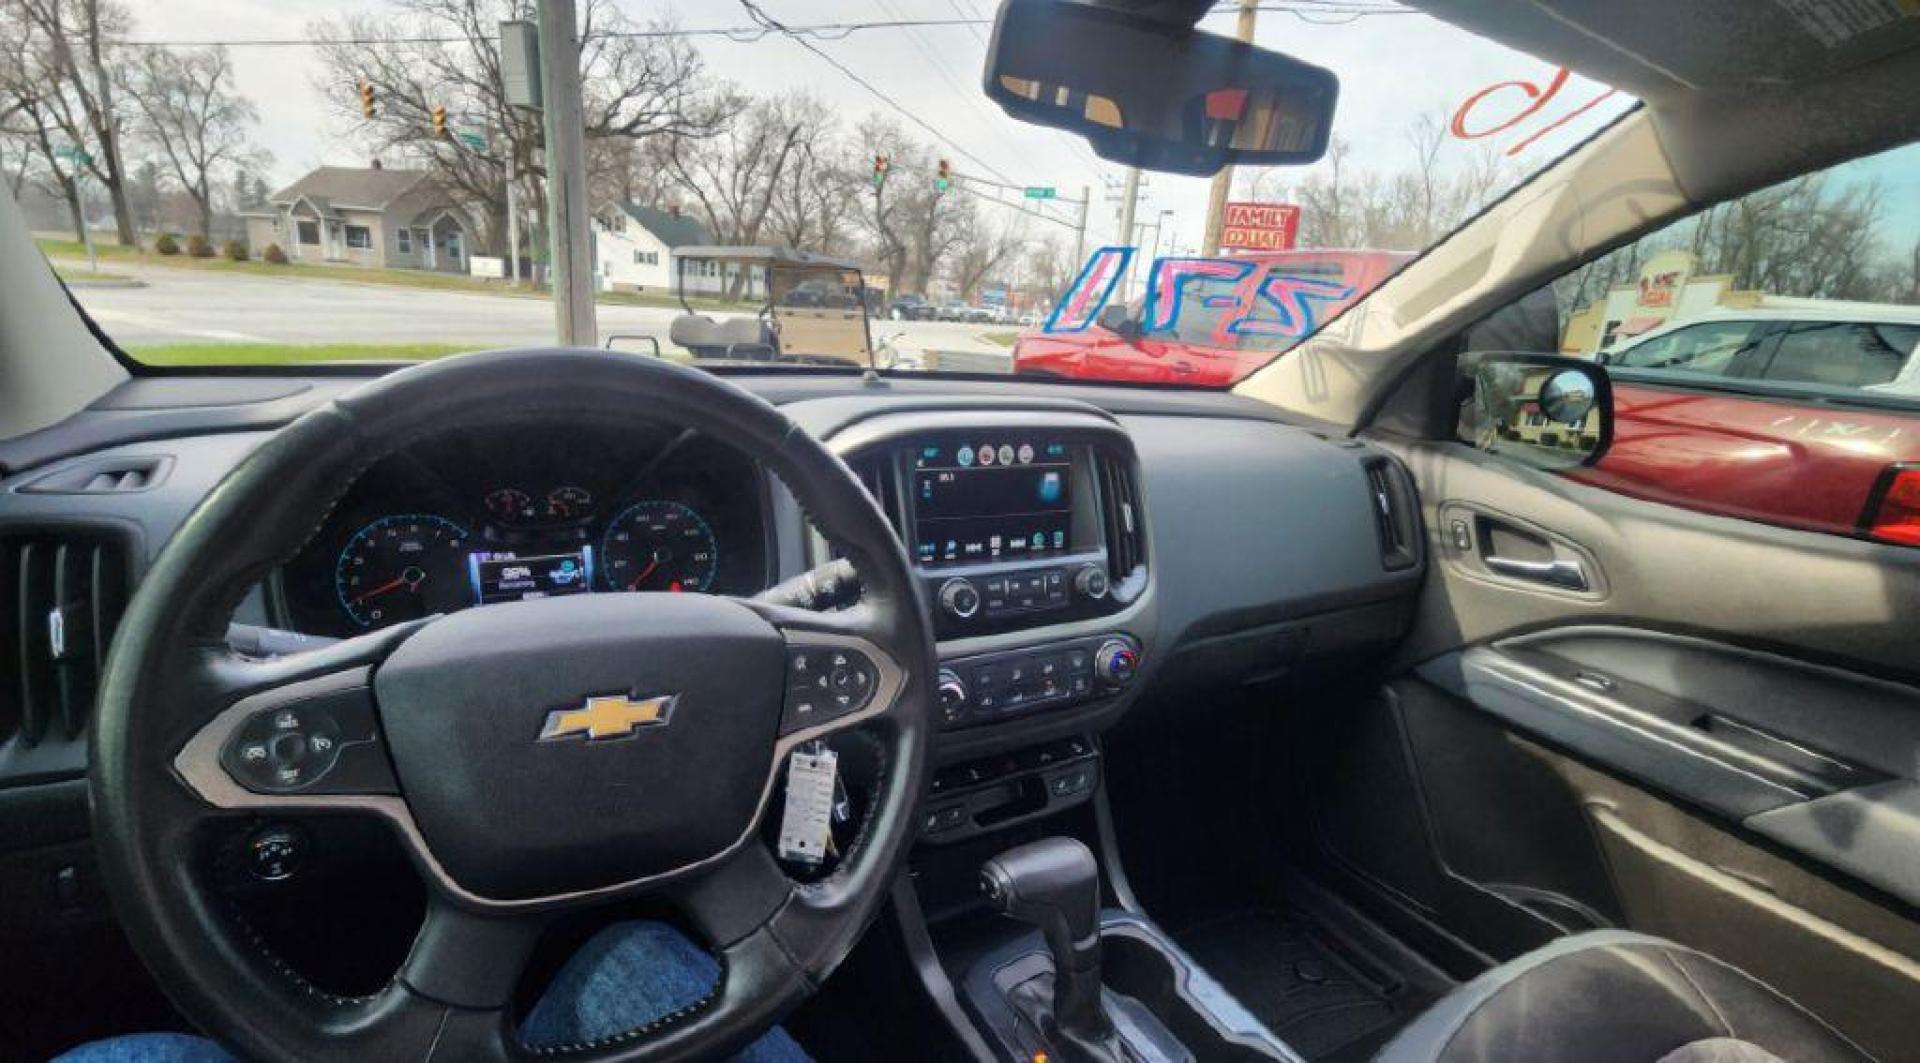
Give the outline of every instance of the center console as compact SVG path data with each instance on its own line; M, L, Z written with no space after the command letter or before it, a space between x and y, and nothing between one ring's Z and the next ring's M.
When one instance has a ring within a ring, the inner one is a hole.
M1136 627L1149 583L1145 528L1131 439L1111 420L1080 414L1039 415L1023 411L955 412L913 417L909 426L893 432L883 423L838 444L902 534L930 604L941 657L938 683L942 730L980 733L994 724L1112 700L1133 682L1147 648Z

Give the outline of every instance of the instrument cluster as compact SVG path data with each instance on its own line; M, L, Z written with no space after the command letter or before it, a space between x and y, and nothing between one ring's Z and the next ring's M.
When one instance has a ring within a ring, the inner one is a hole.
M502 432L446 434L379 463L363 476L308 545L269 581L269 599L277 624L310 634L350 635L437 613L528 598L633 591L751 594L767 586L770 567L764 479L753 464L728 448L693 434L641 426L619 429L529 425Z

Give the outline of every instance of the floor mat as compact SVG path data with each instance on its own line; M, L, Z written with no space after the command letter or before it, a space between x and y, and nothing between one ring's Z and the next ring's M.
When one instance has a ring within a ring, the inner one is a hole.
M1337 1063L1367 1059L1428 1002L1380 983L1303 924L1280 913L1257 910L1210 921L1175 934L1176 940L1219 982L1295 1051L1314 1063Z

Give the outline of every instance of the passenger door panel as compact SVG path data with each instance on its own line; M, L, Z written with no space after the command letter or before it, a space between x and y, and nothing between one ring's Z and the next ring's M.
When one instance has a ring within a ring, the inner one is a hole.
M1433 558L1417 621L1387 688L1328 727L1315 830L1334 873L1361 887L1376 914L1423 943L1454 943L1459 963L1502 958L1557 934L1609 923L1662 934L1722 956L1812 1006L1869 1049L1891 1059L1911 1050L1920 1015L1893 1002L1920 998L1920 653L1920 550L1769 526L1627 497L1446 442L1397 446L1418 485ZM1539 577L1542 563L1577 562L1588 588ZM1519 573L1487 562L1505 558L1535 563Z

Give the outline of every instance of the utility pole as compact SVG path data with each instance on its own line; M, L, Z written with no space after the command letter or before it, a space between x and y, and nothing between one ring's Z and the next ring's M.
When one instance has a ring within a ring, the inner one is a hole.
M1082 261L1085 253L1084 249L1086 228L1090 206L1091 196L1090 186L1083 185L1080 199L1075 231L1075 241L1073 255L1070 261L1073 268L1077 269ZM1916 246L1916 256L1920 259L1920 245Z
M520 255L520 247L518 227L517 177L513 146L509 140L506 161L507 176L505 197L506 201L506 222L509 246L508 277L511 288L520 285L518 262Z
M1122 243L1132 245L1134 241L1134 220L1141 176L1139 167L1128 167L1122 195L1121 214L1119 228ZM1119 280L1119 299L1124 303L1130 294L1132 268L1130 262L1129 268Z
M595 346L597 339L592 271L584 126L580 78L580 65L574 0L539 0L538 27L548 187L550 258L559 343L571 346Z
M1203 234L1202 257L1213 257L1219 255L1219 245L1227 201L1230 194L1235 169L1229 165L1222 168L1213 179ZM1236 36L1239 41L1249 42L1253 41L1258 0L1238 0Z

